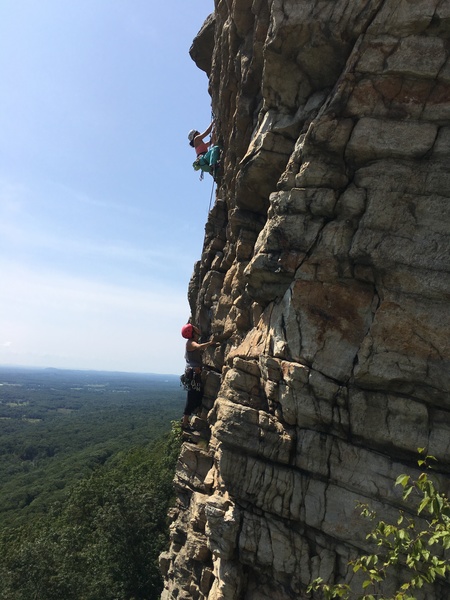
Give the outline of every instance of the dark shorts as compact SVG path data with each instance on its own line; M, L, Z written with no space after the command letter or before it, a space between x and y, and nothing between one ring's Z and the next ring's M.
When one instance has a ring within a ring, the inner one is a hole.
M201 407L202 403L203 391L199 391L190 389L187 393L187 398L185 407L183 415L190 415L196 411L197 409Z
M190 415L198 409L202 405L203 391L201 379L201 373L196 374L190 369L190 374L189 383L187 387L187 398L185 407L183 415Z

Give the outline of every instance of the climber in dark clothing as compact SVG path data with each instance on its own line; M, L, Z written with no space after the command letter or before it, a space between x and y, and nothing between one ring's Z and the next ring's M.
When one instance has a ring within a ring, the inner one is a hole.
M203 343L198 342L200 335L200 330L191 324L187 324L182 327L181 334L187 340L186 345L185 358L186 362L185 377L187 384L187 398L183 416L182 429L186 430L190 430L190 416L202 406L203 390L201 377L202 373L202 351L215 343L213 340Z

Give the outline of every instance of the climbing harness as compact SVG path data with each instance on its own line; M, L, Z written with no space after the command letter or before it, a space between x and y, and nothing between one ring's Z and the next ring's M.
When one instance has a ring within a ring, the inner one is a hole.
M200 171L200 178L199 176L200 181L202 181L204 176L204 172L212 173L211 172L211 168L208 161L204 158L204 154L200 154L193 163L192 165L194 170L196 171Z
M201 391L201 374L196 374L193 368L188 367L185 371L180 377L180 384L186 392L191 390L199 392Z

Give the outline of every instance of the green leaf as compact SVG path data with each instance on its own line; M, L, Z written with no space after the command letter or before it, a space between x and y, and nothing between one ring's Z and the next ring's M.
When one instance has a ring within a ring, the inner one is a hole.
M401 590L405 590L405 592L408 588L409 590L410 584L411 583L407 582L403 584L400 588Z
M398 476L396 480L395 485L402 485L404 488L409 482L410 478L411 477L405 474L401 474L403 475Z
M413 489L413 488L411 485L410 487L405 489L403 493L403 499L405 499L409 496Z
M431 501L431 498L429 497L425 497L421 502L417 511L417 514L420 514L428 505Z

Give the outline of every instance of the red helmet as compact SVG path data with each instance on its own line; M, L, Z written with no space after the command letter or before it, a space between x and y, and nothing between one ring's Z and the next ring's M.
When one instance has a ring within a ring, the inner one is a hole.
M194 329L192 324L187 324L182 327L181 332L182 337L188 339L192 338L194 333Z

